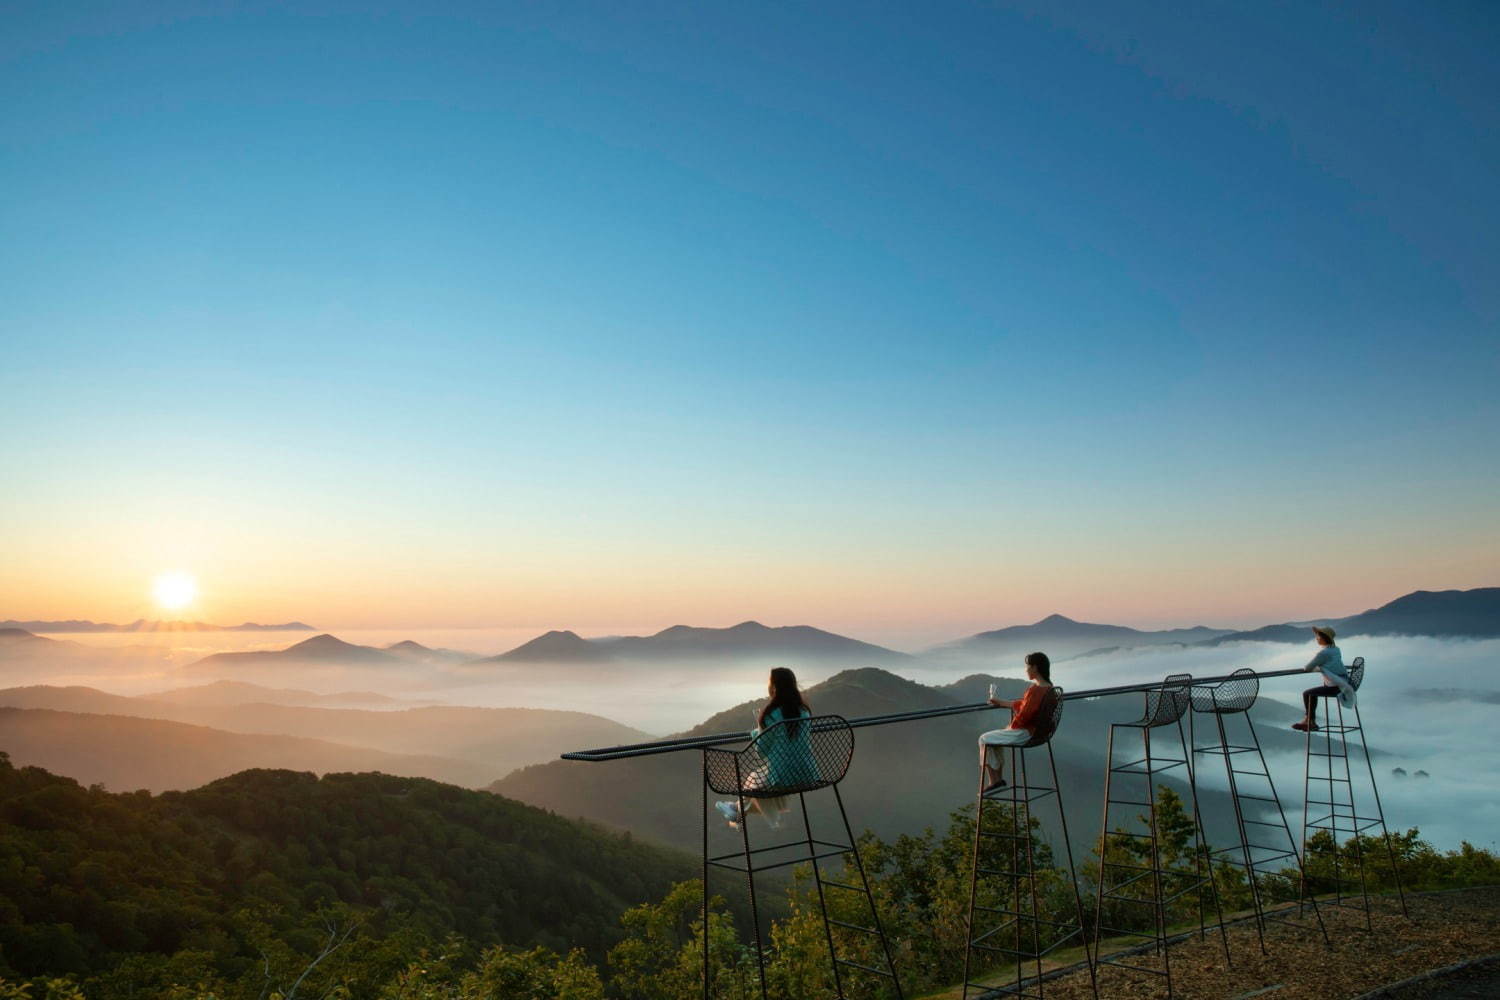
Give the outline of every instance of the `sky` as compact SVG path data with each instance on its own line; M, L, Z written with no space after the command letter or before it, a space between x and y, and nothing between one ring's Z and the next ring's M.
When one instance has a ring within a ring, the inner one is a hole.
M1353 613L1411 591L1500 584L1500 434L1500 103L1500 11L1489 4L1112 4L0 4L0 550L0 618L159 618L152 583L166 570L194 576L198 598L182 614L213 621L300 619L324 627L489 627L623 631L674 624L805 623L900 643L1064 615L1140 626L1237 625Z

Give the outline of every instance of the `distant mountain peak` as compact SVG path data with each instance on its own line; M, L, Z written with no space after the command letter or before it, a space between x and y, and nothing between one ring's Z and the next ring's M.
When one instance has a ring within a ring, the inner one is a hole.
M1067 617L1061 614L1053 613L1035 623L1036 626L1074 625L1079 624L1076 620Z
M306 652L333 651L341 651L359 648L352 644L339 639L331 634L323 633L297 643L287 649L287 652L297 651Z
M551 630L507 652L480 662L599 662L611 659L608 652L571 630Z

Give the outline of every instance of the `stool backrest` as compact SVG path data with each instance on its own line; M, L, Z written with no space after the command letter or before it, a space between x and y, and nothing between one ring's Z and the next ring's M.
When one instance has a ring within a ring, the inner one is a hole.
M745 747L738 751L715 748L704 749L705 778L711 789L720 794L759 798L772 797L824 788L842 781L852 761L854 742L852 729L844 718L833 714L777 722L765 728Z
M1181 719L1190 703L1191 674L1176 674L1167 676L1159 689L1154 689L1147 692L1145 698L1146 708L1143 723L1149 727L1156 727L1174 723Z
M1052 686L1043 697L1043 702L1038 714L1037 721L1032 738L1022 746L1031 747L1043 745L1050 741L1060 724L1064 707L1063 688Z
M1232 713L1246 711L1252 707L1258 697L1259 681L1255 673L1248 668L1240 668L1232 673L1228 679L1213 685L1197 685L1192 688L1192 708L1201 713Z
M1357 691L1361 685L1365 672L1365 659L1361 656L1355 657L1350 666L1348 671L1351 686Z

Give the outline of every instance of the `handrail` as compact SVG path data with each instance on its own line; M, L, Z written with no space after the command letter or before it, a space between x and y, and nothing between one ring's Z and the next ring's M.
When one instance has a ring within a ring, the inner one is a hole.
M561 755L561 759L590 762L599 762L699 749L746 741L752 738L751 731L684 737L633 744L569 752ZM996 709L986 701L903 713L895 713L846 720L851 729L915 721ZM1129 693L1143 693L1163 688L1163 680L1127 685L1064 692L1063 701L1082 700ZM1298 669L1254 673L1260 679L1298 675L1307 671ZM1229 680L1235 675L1192 678L1193 686L1219 683Z

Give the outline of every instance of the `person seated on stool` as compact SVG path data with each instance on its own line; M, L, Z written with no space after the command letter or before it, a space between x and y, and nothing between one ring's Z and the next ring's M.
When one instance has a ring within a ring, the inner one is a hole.
M792 787L817 779L817 770L809 735L810 725L803 721L811 717L811 710L800 692L794 672L788 668L778 667L770 671L768 686L769 701L757 712L752 738L759 741L765 765L743 777L743 787L748 791L772 788ZM789 796L761 796L749 797L746 812L759 812L773 828L780 826L780 816L791 809ZM716 808L733 829L743 820L738 799L716 802Z
M1032 739L1047 693L1053 686L1050 679L1050 660L1043 652L1034 652L1027 655L1024 660L1028 677L1032 682L1021 698L1011 701L990 697L987 702L994 706L1012 709L1012 716L1008 728L986 732L979 737L980 760L983 771L982 794L1006 787L1007 783L1003 775L1003 746L1023 746Z
M1305 716L1303 720L1292 725L1293 729L1301 731L1317 731L1321 728L1316 724L1316 707L1318 699L1324 697L1338 696L1343 707L1352 708L1355 702L1354 690L1339 648L1334 644L1335 629L1325 626L1314 626L1313 630L1320 650L1304 668L1304 672L1321 671L1325 685L1306 690L1303 695Z

